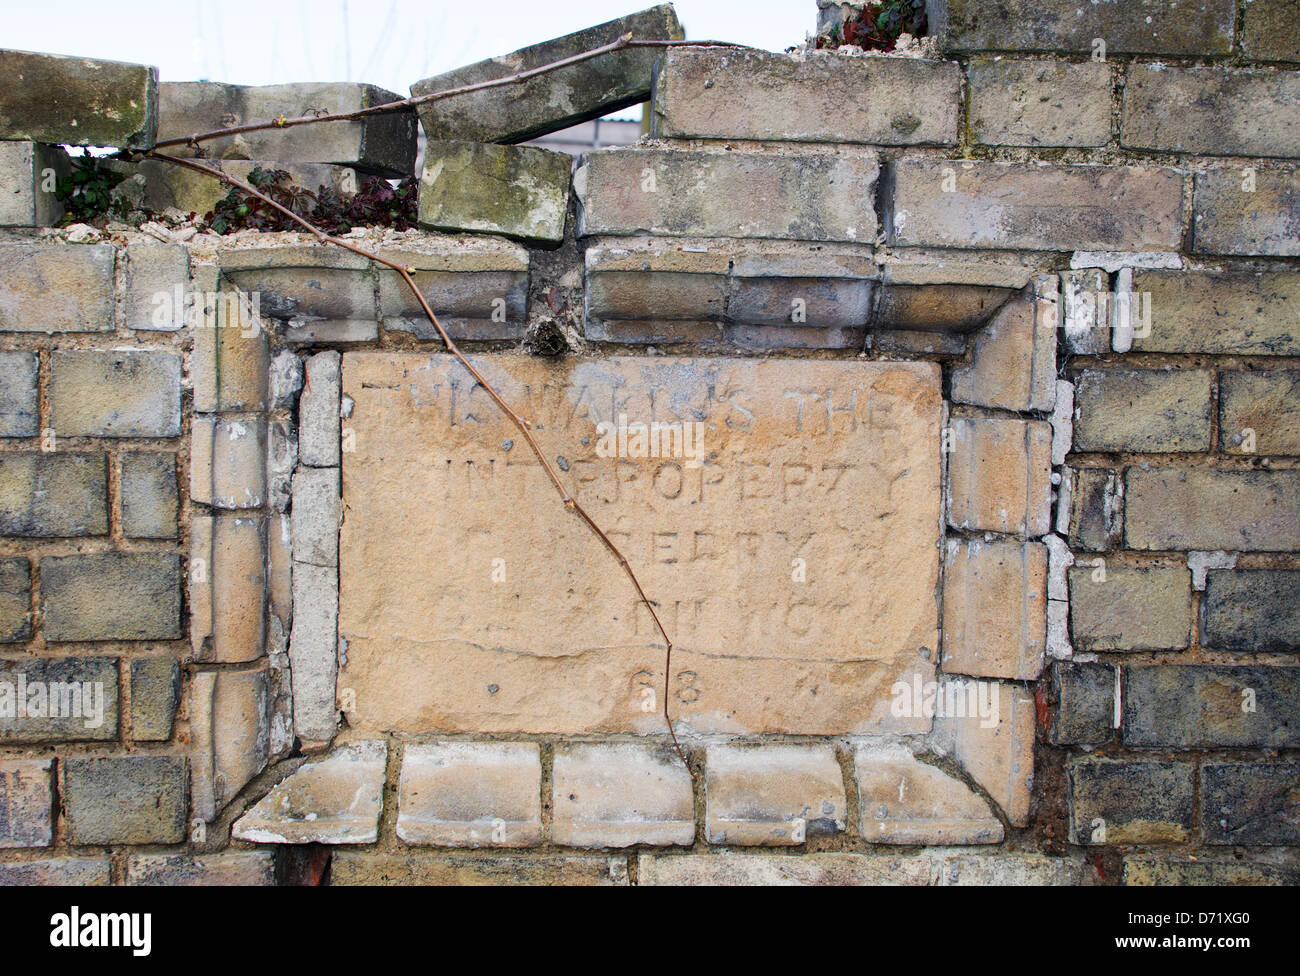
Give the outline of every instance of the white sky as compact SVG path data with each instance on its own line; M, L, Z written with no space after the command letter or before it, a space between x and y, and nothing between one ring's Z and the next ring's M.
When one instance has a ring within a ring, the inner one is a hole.
M351 80L371 82L406 96L413 81L652 6L655 0L201 0L59 0L55 6L23 0L0 0L4 29L0 47L154 64L165 81L204 79L244 84ZM800 42L816 25L816 0L677 0L675 7L690 39L728 40L777 51Z

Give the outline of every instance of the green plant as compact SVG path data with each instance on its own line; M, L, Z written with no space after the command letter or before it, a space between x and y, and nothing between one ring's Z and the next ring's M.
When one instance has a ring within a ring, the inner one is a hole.
M123 218L129 208L125 201L114 199L112 192L125 177L124 173L109 169L100 158L86 155L73 158L69 174L57 181L55 191L57 199L64 205L66 213L61 220L61 224L87 223L106 215Z
M819 35L815 43L818 49L834 48L844 45L855 45L867 50L892 51L900 35L924 36L929 32L924 0L878 0L867 4L855 18L833 28L825 35Z
M346 233L356 226L382 226L404 231L416 226L418 183L413 177L403 180L394 188L386 179L367 177L356 194L342 194L329 186L322 186L314 193L294 184L286 171L256 168L249 173L248 180L264 197L251 196L236 186L204 219L214 233L225 234L246 229L277 231L300 229L285 211L306 219L332 235Z

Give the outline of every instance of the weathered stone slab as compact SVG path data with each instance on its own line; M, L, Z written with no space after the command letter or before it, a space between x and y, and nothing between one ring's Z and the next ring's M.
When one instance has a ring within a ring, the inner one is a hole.
M1218 550L1283 551L1300 549L1300 470L1231 470L1128 467L1125 478L1125 538L1128 548L1155 550Z
M716 359L614 358L590 364L495 356L474 359L507 401L530 420L559 475L631 562L674 639L671 707L680 731L833 733L926 729L928 718L892 716L888 690L897 679L932 675L936 651L939 490L939 370L931 363L804 362ZM514 427L450 356L345 352L343 390L352 400L356 451L343 454L341 635L349 645L339 696L356 700L350 726L368 730L662 733L663 645L631 586L598 539L564 509ZM617 438L602 439L598 423L618 424L699 423L703 442L667 444L660 457L619 456Z
M1300 306L1300 273L1239 271L1203 272L1156 269L1134 269L1133 292L1143 295L1151 310L1151 326L1147 335L1135 335L1132 350L1146 352L1175 352L1250 355L1300 355L1300 334L1295 309Z
M64 214L64 207L54 194L57 180L66 176L71 168L67 153L59 147L28 141L0 141L0 175L6 190L0 197L0 227L36 227L53 225Z
M218 179L195 171L191 168L159 160L145 159L136 164L138 173L144 182L143 204L151 210L161 211L170 207L204 216L229 194L231 187ZM319 163L302 163L282 161L258 161L207 158L201 164L246 181L253 169L287 171L291 182L316 194L323 185L341 194L355 194L358 189L357 171L350 167ZM281 138L295 130L285 130Z
M1300 62L1300 7L1288 0L1254 0L1245 5L1242 33L1242 49L1247 56L1255 59Z
M467 854L447 853L434 855L421 853L393 854L365 851L340 851L332 860L330 885L477 886L626 886L628 882L627 855L615 857L586 855L475 853Z
M457 847L530 847L542 843L540 753L537 743L438 742L404 747L395 833L406 844Z
M1193 250L1202 254L1300 256L1300 169L1289 167L1255 170L1249 179L1238 166L1228 169L1210 169L1196 174L1193 204Z
M860 834L864 840L875 843L922 845L999 843L1004 835L1003 827L984 800L963 783L934 766L919 762L907 747L896 745L876 745L859 747L854 753L854 768L859 790Z
M421 125L429 139L465 139L483 142L516 143L565 128L648 99L654 67L664 52L657 47L621 50L540 75L527 81L435 100L419 107ZM552 63L607 44L630 32L636 40L681 40L685 35L670 3L655 7L417 82L410 87L413 97L493 80Z
M904 158L892 164L894 184L893 213L887 224L891 244L944 247L1154 251L1178 250L1182 237L1182 174L1171 168L1131 166L1051 165Z
M1102 146L1110 139L1112 70L1105 62L1074 63L1004 59L973 60L968 67L971 127L974 140L979 144L1029 146Z
M788 744L755 745L728 744L709 747L706 757L705 801L705 833L708 843L722 845L799 846L813 836L839 833L845 829L846 807L842 773L831 746L820 744Z
M652 135L663 138L702 138L873 144L877 145L952 144L957 141L960 71L957 63L885 56L843 57L827 52L788 55L759 50L718 47L668 49L656 77Z
M36 245L23 243L0 245L0 332L104 332L113 330L114 275L115 249L110 245Z
M670 747L623 743L573 743L556 749L553 766L553 835L556 843L576 847L624 847L636 844L667 845L691 845L695 835L691 774Z
M50 54L8 50L0 51L0 77L7 81L0 89L0 140L31 140L53 144L147 148L153 145L157 123L157 69L143 65Z
M53 778L51 759L38 760L12 760L0 761L0 849L16 848L49 847L52 839Z
M345 82L244 86L205 82L169 82L159 85L159 141L235 125L315 114L336 114L352 112L400 100L401 96L373 85ZM310 124L284 129L273 128L210 140L202 144L210 158L339 164L394 177L412 176L416 153L416 118L413 110L377 113L357 120ZM194 155L191 146L168 146L169 155Z
M496 145L461 141L431 141L426 144L419 194L419 221L422 226L445 231L466 231L500 234L528 241L558 243L563 239L572 161L568 154L534 147Z
M573 179L579 202L578 236L655 234L673 236L764 238L872 243L877 235L873 195L879 171L876 155L869 151L783 155L735 151L663 150L634 148L604 150L586 154Z
M530 259L528 251L517 243L482 236L441 237L426 234L419 242L423 250L381 250L380 256L412 268L411 277L441 324L453 338L508 339L522 335L526 311ZM409 332L421 339L438 339L438 334L408 285L393 270L378 266L380 312L385 330Z
M113 658L24 658L0 662L0 744L117 739L119 724L118 661Z

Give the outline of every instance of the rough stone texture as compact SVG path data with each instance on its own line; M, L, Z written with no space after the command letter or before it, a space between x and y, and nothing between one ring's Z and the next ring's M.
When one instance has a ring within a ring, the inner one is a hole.
M1086 468L1072 473L1073 481L1070 492L1069 540L1072 547L1088 551L1107 551L1118 547L1123 532L1123 481L1114 470L1102 468Z
M1194 787L1195 765L1187 762L1124 761L1093 760L1089 758L1071 762L1069 768L1071 823L1071 842L1085 845L1181 843L1189 840L1195 819Z
M133 244L126 252L126 273L124 303L124 323L127 328L145 331L177 331L184 327L184 297L190 286L190 271L188 251L183 245L151 245ZM222 187L228 193L230 188Z
M363 844L376 842L382 803L386 748L383 740L364 740L337 747L323 759L308 762L274 788L234 824L233 837L257 843L324 844Z
M1220 374L1219 389L1219 446L1222 451L1233 454L1300 455L1300 371L1273 371L1253 372L1233 370Z
M32 629L31 600L31 569L29 560L24 557L0 559L0 643L22 641L30 637Z
M1300 76L1294 72L1260 69L1135 64L1128 66L1119 139L1124 147L1207 155L1300 157Z
M871 243L875 238L877 225L872 193L880 171L875 154L867 150L834 154L809 152L797 155L776 155L756 152L640 149L607 149L586 154L573 179L579 202L578 236L655 234L673 236L764 238ZM760 209L752 205L754 200L765 201Z
M943 668L945 673L1027 680L1036 679L1042 668L1046 643L1046 618L1048 555L1046 547L1038 543L992 542L949 540L945 557L943 615Z
M404 749L398 799L397 837L407 844L455 847L529 847L542 843L540 750L536 743L496 743L442 742L429 745L407 745Z
M1300 304L1300 274L1288 272L1214 271L1208 272L1134 269L1133 276L1134 290L1151 295L1152 325L1149 336L1135 336L1132 350L1146 352L1197 352L1242 355L1300 355L1300 331L1295 324L1295 310Z
M294 620L289 647L289 654L293 678L293 710L295 731L302 738L312 740L329 740L333 735L337 726L336 683L339 662L338 645L339 570L335 567L326 567L296 562L293 566L292 585ZM389 693L399 690L398 686L389 686Z
M204 821L210 821L266 766L269 750L269 670L263 665L250 670L225 670L219 673L203 672L195 675L191 685L190 714L193 814Z
M36 436L38 427L38 397L37 393L38 359L35 353L18 351L0 352L0 437L10 438Z
M339 546L338 541L341 510L339 468L309 468L302 465L294 475L292 513L293 559L299 563L337 567Z
M263 608L266 578L263 554L263 526L259 518L195 517L191 523L190 588L191 642L196 660L223 663L247 662L261 656L263 648Z
M166 82L159 86L159 140L169 139L239 124L322 113L331 114L351 112L400 100L401 96L373 85L346 82L243 86L206 82ZM202 143L208 155L212 158L341 164L397 178L412 175L416 153L416 119L413 110L379 113L359 119L243 133ZM185 156L195 154L192 148L184 144L168 147L168 153Z
M496 355L475 359L510 403L533 422L561 475L631 560L647 593L680 594L662 607L676 646L670 694L678 733L795 731L810 734L924 729L922 721L892 717L886 691L896 679L931 675L936 648L939 398L934 365L612 357L586 366ZM645 690L661 695L662 648L635 594L600 542L538 490L540 469L520 452L517 431L447 356L357 353L344 356L344 393L355 401L356 452L344 454L341 633L350 648L340 685L357 692L352 727L375 730L517 732L611 731L664 733L660 702L647 708ZM677 458L601 457L597 422L703 421L703 447L697 467L684 449ZM493 650L483 646L484 621L490 621ZM422 539L416 559L407 545L412 533Z
M121 461L121 519L123 534L132 538L170 539L176 537L179 500L176 471L176 457L173 453L134 452L123 455Z
M725 845L799 846L812 836L838 833L844 830L846 803L841 770L830 745L714 745L707 748L705 782L705 837L710 844Z
M1244 179L1241 167L1227 169L1212 169L1196 173L1193 203L1193 251L1203 254L1284 256L1300 256L1300 170L1293 168L1257 169L1253 189L1248 192L1243 188Z
M107 886L111 883L110 864L109 859L71 858L57 858L16 862L0 863L0 886L55 886L74 887Z
M889 145L930 144L952 145L957 141L960 71L956 63L884 56L842 57L826 51L794 56L757 50L720 48L668 48L656 76L651 135L661 138L695 138Z
M978 0L926 0L931 33L939 38L944 51L1063 51L1092 54L1094 37L1105 39L1107 53L1193 55L1231 53L1236 6L1233 0L1133 0L1123 3L1079 4L1073 0L1013 0L992 5Z
M330 884L334 885L471 886L624 886L629 883L626 858L583 855L562 855L550 854L522 857L498 854L382 854L342 851L332 858Z
M1300 62L1300 8L1288 0L1252 0L1244 6L1244 19L1241 37L1243 51L1248 57L1261 60L1274 60Z
M114 273L115 249L110 245L40 245L22 243L0 245L0 332L104 332L113 330Z
M1300 616L1295 612L1300 603L1300 571L1276 570L1214 570L1207 574L1204 602L1203 644L1215 648L1246 652L1293 652L1300 649Z
M1173 650L1186 648L1190 642L1191 616L1191 591L1188 571L1182 567L1095 567L1085 562L1069 570L1072 639L1077 649L1090 651Z
M649 886L796 886L897 885L922 886L937 883L941 864L923 856L887 856L850 853L815 853L798 855L749 855L727 854L646 855L639 858L639 884Z
M1128 855L1124 859L1123 883L1128 886L1192 886L1215 887L1240 886L1294 886L1300 883L1300 870L1287 863L1276 864L1252 860L1210 860L1203 856L1171 855L1165 853Z
M67 153L59 147L28 141L0 141L0 173L5 189L0 198L0 227L40 227L54 225L64 213L64 207L53 191L52 181L66 177L71 169Z
M9 699L5 710L14 712L0 720L0 744L51 741L112 740L117 738L119 709L118 668L115 658L25 658L0 662L0 682L4 682L4 696ZM24 711L16 710L19 703L26 703Z
M41 590L44 615L43 634L49 641L166 640L181 637L181 575L180 556L169 553L100 553L41 558L40 563Z
M988 145L1092 147L1105 145L1109 141L1111 124L1110 102L1112 82L1110 65L1100 62L1072 63L993 59L972 61L967 70L971 127L975 142Z
M0 76L10 80L0 91L0 138L68 145L148 148L153 145L157 123L158 69L142 65L50 54L0 50Z
M572 847L625 847L637 844L664 845L691 845L695 836L691 774L669 746L613 743L575 743L556 747L553 765L552 833L555 843Z
M130 664L130 706L131 738L136 741L166 741L170 739L181 692L181 673L177 660L170 657L150 657L132 660Z
M900 159L890 164L894 190L891 212L885 222L891 244L944 247L1155 251L1178 250L1182 237L1182 174L1170 168L1153 167L965 162L936 159Z
M232 510L259 509L265 504L267 497L266 480L265 425L260 418L218 417L195 414L191 426L191 478L190 493L193 500L219 509Z
M1203 784L1202 789L1203 817L1207 843L1222 845L1300 845L1300 763L1256 762L1245 763L1205 763L1202 769Z
M53 820L53 797L52 760L0 760L0 849L46 847L51 844Z
M1075 662L1071 663L1059 662L1053 666L1054 687L1058 700L1058 707L1051 728L1052 742L1064 745L1101 745L1109 742L1114 738L1116 721L1115 700L1116 686L1116 670L1108 665Z
M1011 826L1024 826L1028 823L1033 775L1036 712L1033 694L1019 685L994 682L982 682L996 691L996 714L980 715L968 706L972 699L989 704L992 691L981 693L980 683L955 677L939 683L937 698L968 703L964 714L936 715L931 746L942 755L951 755L1000 807Z
M160 212L172 207L202 217L213 211L217 203L229 194L230 188L218 179L175 164L146 159L135 165L134 170L144 182L143 204L150 209ZM288 172L290 183L316 193L322 185L340 194L355 194L359 187L358 172L351 167L319 163L302 163L283 161L256 161L228 158L224 159L206 158L202 165L245 181L255 168ZM271 138L283 139L294 130L284 130L274 134ZM277 155L285 155L282 149L276 149ZM173 153L179 147L171 147Z
M952 432L948 462L948 495L947 516L950 526L971 531L991 531L1040 537L1049 530L1051 509L1051 472L1052 428L1046 423L997 418L954 418L948 425Z
M146 437L176 437L180 432L180 384L181 362L179 356L161 352L74 352L55 351L52 356L50 391L51 424L61 436Z
M1128 467L1126 474L1126 506L1125 537L1128 548L1168 550L1283 551L1300 549L1300 471L1233 471L1202 468L1186 469Z
M68 839L72 844L177 844L185 838L188 789L188 766L183 756L134 756L119 758L70 758L62 761L64 786L61 796Z
M643 101L650 95L653 69L664 52L656 47L620 50L541 75L520 84L484 89L426 103L419 108L421 125L429 139L466 139L482 142L515 143L557 131ZM685 35L670 4L664 4L424 80L410 86L413 97L493 80L558 61L610 43L629 31L637 40L681 40Z
M272 247L222 252L221 265L224 280L246 294L260 296L258 310L262 318L274 320L273 326L284 329L288 341L324 343L375 339L378 332L374 273L369 259L355 253L320 245L304 244L292 247ZM262 335L254 320L245 330L225 327L216 331L226 338L226 346L236 345L241 350L259 345L248 340ZM264 359L258 370L250 370L250 376L265 384L267 377ZM240 306L222 302L222 310L239 311ZM231 409L224 403L220 409Z
M951 397L954 402L1019 411L1052 409L1055 398L1056 323L1053 316L1048 316L1035 300L1025 296L1019 296L1002 307L986 327L973 340L969 363L954 367L952 371Z
M196 856L159 854L131 854L126 861L125 880L127 885L180 887L195 886L267 886L275 884L275 866L273 853L269 851L239 851L230 853Z
M526 313L530 260L529 252L519 244L495 238L468 236L428 239L436 245L427 252L408 250L381 250L380 256L414 269L410 276L442 325L454 339L516 339L522 334ZM407 285L392 269L378 268L380 313L386 330L412 332L417 338L431 340L440 338Z
M320 467L338 466L340 458L340 392L341 354L334 350L328 350L312 356L305 363L306 385L299 399L299 458L302 464Z
M0 534L24 537L77 537L103 535L108 533L106 459L103 453L63 453L7 452L0 456Z
M431 141L426 144L419 194L419 221L422 226L443 231L468 231L498 234L538 243L558 243L563 240L572 160L566 153L525 146L508 146L456 141Z
M987 803L964 784L936 767L917 761L907 747L894 745L859 746L854 755L854 769L859 791L860 835L869 843L923 845L1000 843L1004 833L1002 824L992 813Z
M1300 742L1300 667L1153 666L1126 668L1123 701L1123 742L1136 747L1209 748L1295 748Z
M1207 452L1210 448L1210 434L1213 374L1205 370L1106 370L1084 370L1077 380L1075 393L1076 417L1073 427L1073 450L1083 452Z

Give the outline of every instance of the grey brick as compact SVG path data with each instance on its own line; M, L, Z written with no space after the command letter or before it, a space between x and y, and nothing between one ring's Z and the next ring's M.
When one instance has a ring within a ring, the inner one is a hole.
M0 355L0 437L27 437L36 435L38 431L38 360L35 353L19 351L2 351Z
M0 139L27 139L54 144L148 148L153 145L157 121L157 69L149 66L68 56L7 50L0 52L0 77L12 80L0 89Z
M0 743L104 741L117 739L119 710L118 661L114 658L25 658L0 662L0 693L10 694L14 705L26 701L25 714L18 714L16 706L9 717L0 717ZM35 714L37 701L43 706L41 715Z
M1085 564L1072 567L1068 574L1072 641L1077 649L1091 651L1169 650L1186 648L1190 644L1191 614L1190 574L1185 567L1104 567L1105 580L1099 578L1103 570Z
M113 330L114 275L115 249L110 245L72 245L0 244L0 331L61 333L66 332L104 332Z
M1072 449L1077 452L1099 451L1116 452L1207 452L1210 448L1212 373L1202 370L1085 370L1078 378L1075 396L1076 417L1074 421Z
M189 775L184 757L164 756L137 756L125 758L71 758L65 761L63 801L68 837L73 844L173 844L181 842L185 835Z
M1125 537L1128 548L1155 550L1290 551L1300 549L1300 471L1186 469L1133 466L1126 470L1125 503Z
M183 301L190 288L189 256L184 245L132 245L126 252L126 274L124 308L126 328L147 331L177 331L185 327ZM228 192L228 187L221 186L222 191ZM181 301L176 300L179 288Z
M152 437L174 437L180 433L180 358L168 352L57 352L53 353L50 389L51 422L59 436Z
M293 476L292 524L294 561L322 566L338 566L339 528L341 512L340 473L339 468L309 468L302 465Z
M294 618L289 650L294 683L293 711L295 732L304 739L325 740L332 738L337 727L336 684L338 665L338 569L294 562L292 583Z
M1274 570L1213 570L1208 573L1204 602L1204 644L1214 648L1254 653L1267 652L1289 653L1300 649L1300 571Z
M10 642L26 640L31 636L31 571L29 561L24 557L0 559L0 642Z
M464 139L482 142L515 143L559 130L645 100L650 95L652 73L663 52L656 48L621 50L541 75L522 83L477 91L434 101L419 107L421 123L429 139ZM564 59L612 42L629 31L639 40L680 40L685 36L670 3L655 7L420 81L410 87L414 97L495 79Z
M1069 763L1071 823L1071 841L1084 845L1162 843L1180 843L1189 839L1195 818L1193 791L1195 768L1193 763L1101 760L1085 759Z
M131 738L136 741L165 741L170 739L181 690L181 675L178 661L170 657L149 657L132 660L130 666L131 708Z
M1300 763L1258 762L1247 763L1205 763L1202 772L1203 821L1208 845L1258 845L1265 846L1300 845Z
M1124 885L1129 886L1259 886L1300 885L1300 867L1285 863L1273 863L1235 858L1212 860L1198 852L1194 855L1166 853L1129 855L1124 858Z
M275 884L275 854L268 850L238 851L197 856L166 854L134 854L129 856L126 865L126 881L127 885L176 887L187 886L267 886Z
M53 858L16 862L0 863L0 886L52 886L73 887L108 886L111 882L110 861L106 858L101 859L83 858Z
M1115 669L1103 664L1058 662L1053 668L1053 677L1058 700L1056 719L1051 729L1052 739L1055 743L1065 745L1101 745L1109 742L1115 737Z
M1130 746L1186 748L1209 747L1253 748L1294 748L1300 745L1300 667L1242 667L1173 665L1126 668L1123 697L1123 741Z
M167 640L181 637L181 556L169 553L104 553L42 558L40 566L45 638L52 641Z
M305 364L306 383L299 401L299 457L302 464L317 467L337 466L340 462L341 412L341 354L334 350L327 350L310 357Z
M52 843L53 809L52 760L0 760L0 849L46 847Z
M1152 318L1149 336L1134 336L1133 351L1237 354L1242 355L1300 355L1300 329L1296 323L1296 309L1300 304L1300 274L1285 272L1196 271L1135 269L1133 273L1134 292L1149 295Z
M1248 57L1261 60L1272 60L1300 62L1300 6L1292 0L1252 0L1244 6L1244 20L1241 38L1243 51Z
M1246 190L1241 166L1227 169L1211 169L1196 173L1193 201L1193 250L1200 254L1283 256L1300 256L1300 170L1294 167L1254 168L1253 189Z
M1123 509L1122 480L1115 470L1103 468L1083 468L1066 475L1074 478L1070 493L1071 507L1069 531L1069 543L1073 549L1096 552L1108 551L1119 547L1123 529Z
M1104 62L1065 63L1061 62L996 59L971 61L968 70L971 127L976 143L1019 146L1103 146L1110 140L1112 68Z
M1300 455L1300 371L1254 371L1232 370L1220 375L1220 449L1232 454L1285 455Z
M0 455L0 534L25 537L74 537L104 535L108 532L106 455L99 453L63 453L9 452Z
M122 455L122 530L126 536L134 538L175 538L177 533L178 495L175 455L170 453L148 452L135 452Z

